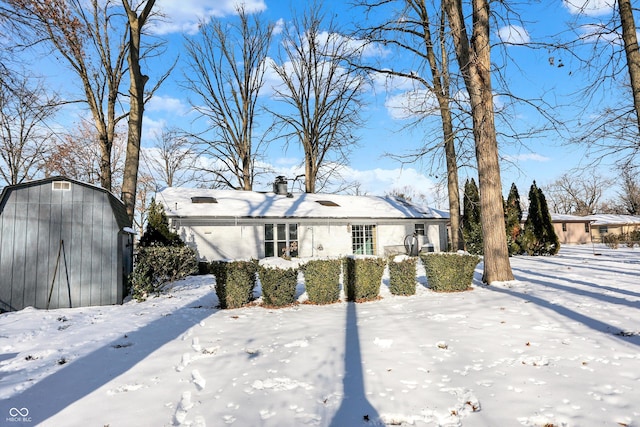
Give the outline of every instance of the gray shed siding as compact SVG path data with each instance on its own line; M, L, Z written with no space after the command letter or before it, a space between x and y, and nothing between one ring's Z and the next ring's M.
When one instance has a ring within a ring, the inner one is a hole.
M110 193L90 185L60 178L39 181L5 188L0 201L0 310L18 310L28 306L39 308L53 308L116 304L123 302L125 281L124 276L129 273L130 263L127 245L129 236L122 231L122 216L113 212L118 203ZM70 182L70 190L53 190L52 181Z

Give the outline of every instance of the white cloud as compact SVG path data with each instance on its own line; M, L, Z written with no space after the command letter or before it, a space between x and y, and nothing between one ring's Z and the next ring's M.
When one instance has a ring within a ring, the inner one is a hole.
M623 46L624 42L621 34L617 31L612 31L599 25L591 24L580 26L580 39L587 43L596 43L603 41L614 45ZM640 33L637 33L638 36Z
M615 0L564 0L563 3L570 13L574 15L580 14L590 16L600 16L610 14L615 6Z
M283 32L285 23L283 18L280 18L275 22L273 30L273 34L276 35L280 34Z
M143 131L142 138L144 142L150 144L148 145L153 145L158 136L166 126L166 120L155 120L145 115L143 122Z
M424 117L429 115L438 114L439 111L436 96L430 91L423 89L404 92L387 98L385 102L385 106L389 114L393 119L400 120Z
M319 190L324 193L338 192L338 188L345 187L352 188L346 193L354 193L356 188L351 186L357 184L359 194L378 195L383 195L397 189L407 188L414 189L416 193L423 194L435 208L434 200L439 200L439 183L433 181L416 169L412 168L390 168L356 169L348 165L325 165L331 169L331 179L328 187ZM304 191L304 169L302 158L290 156L257 162L255 167L269 172L262 175L255 189L259 191L269 191L274 177L280 175L285 176L289 181L289 188L295 191ZM299 177L295 184L293 181L294 177Z
M515 162L524 162L528 161L541 162L546 162L552 160L547 157L537 153L527 153L525 154L509 155L505 155L503 158L508 161Z
M182 116L186 115L190 111L190 107L182 102L182 100L175 98L167 96L158 95L154 95L145 105L145 109L148 111L163 112L167 112L173 115L177 115Z
M399 91L409 91L413 90L416 86L416 82L412 79L407 77L403 77L391 75L382 72L378 73L375 73L370 76L372 78L374 87L379 90L390 92Z
M193 34L197 32L201 21L207 22L213 17L222 17L235 14L238 5L243 5L247 12L258 12L266 10L267 6L264 0L218 0L214 2L207 0L158 0L158 11L165 17L154 22L150 27L153 32L160 35L178 32Z
M501 28L497 31L498 36L503 43L511 44L516 45L521 45L526 44L530 42L530 37L527 31L523 27L515 25L509 25Z
M428 198L434 191L436 184L420 172L413 168L405 168L385 169L377 168L369 170L358 170L347 167L344 174L357 182L361 183L361 190L369 194L378 195L382 195L395 189L407 187L413 188L418 192L425 194Z

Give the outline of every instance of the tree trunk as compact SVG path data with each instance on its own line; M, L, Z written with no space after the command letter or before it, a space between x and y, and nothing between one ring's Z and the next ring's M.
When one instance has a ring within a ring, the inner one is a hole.
M122 188L122 198L129 218L133 221L135 211L136 193L142 130L142 123L144 108L144 87L149 78L142 74L140 66L140 47L141 31L156 0L148 0L139 17L136 11L132 10L127 0L122 0L128 17L130 27L129 34L129 53L128 58L130 81L130 108L127 146Z
M457 158L455 146L453 127L451 120L450 110L448 116L442 113L444 135L445 139L444 145L447 170L447 184L450 215L451 239L451 250L455 251L464 249L460 216L460 207L459 184Z
M640 132L640 53L632 7L630 0L618 0L619 13L621 21L623 38L632 91L638 129Z
M99 144L101 153L99 170L100 176L100 183L103 188L110 192L112 191L112 178L111 163L112 141L102 129L99 129Z
M317 168L315 160L311 153L308 151L312 151L314 149L311 147L306 147L305 150L307 152L305 156L305 193L315 193L316 188L315 187L317 176Z
M487 0L473 0L473 35L470 41L467 35L463 14L461 0L444 0L458 60L470 99L473 122L473 128L478 166L482 232L483 232L484 267L483 281L489 283L496 281L506 281L513 280L513 274L510 266L506 236L502 191L494 115L490 68L489 17L489 5Z

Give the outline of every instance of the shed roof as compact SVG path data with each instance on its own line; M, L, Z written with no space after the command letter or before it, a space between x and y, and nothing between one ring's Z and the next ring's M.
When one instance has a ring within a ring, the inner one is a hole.
M95 185L61 176L55 176L37 180L29 181L13 185L5 186L0 194L0 206L11 191L17 190L49 183L56 181L67 181L77 185L83 186L106 194L112 209L116 222L121 230L126 228L130 228L131 224L124 205L122 201L115 197L112 193L101 187Z
M167 217L262 218L267 217L290 218L364 218L399 219L449 219L448 212L417 205L392 196L363 196L311 193L295 193L287 195L278 195L274 193L229 190L199 189L171 187L158 193L156 200L164 205Z

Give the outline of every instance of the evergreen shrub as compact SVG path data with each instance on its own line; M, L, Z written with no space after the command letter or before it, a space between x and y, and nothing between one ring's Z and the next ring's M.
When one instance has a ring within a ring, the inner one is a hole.
M156 246L183 246L185 245L180 236L169 229L169 224L163 206L152 199L152 200L147 210L147 223L146 228L140 240L139 245L141 247Z
M612 249L618 249L620 244L621 238L622 237L616 234L607 234L602 237L602 240L604 244L608 247Z
M430 254L422 254L420 257L424 265L430 289L437 292L452 292L468 290L473 280L474 270L480 259L478 255L450 253L443 254L441 253L435 254Z
M284 269L271 266L258 265L258 273L261 283L263 300L264 304L268 306L281 307L293 304L295 301L295 295L297 283L298 268L288 268Z
M253 293L256 283L257 261L234 261L230 262L222 261L215 261L210 263L210 271L216 278L215 290L220 304L220 308L224 309L231 308L239 308L249 303L253 297Z
M415 257L397 256L391 258L388 263L389 271L389 286L390 292L394 295L414 295L416 291L416 266L417 258Z
M186 246L150 246L148 247L140 247L137 254L134 271L129 275L132 297L138 300L145 300L149 294L160 294L166 284L176 281L198 272L198 264L195 252L190 248Z
M347 257L345 261L346 268L345 273L345 292L348 301L362 302L376 299L379 295L381 281L386 265L386 260L382 258L372 257L361 258Z
M337 258L332 260L312 260L306 263L302 268L304 274L306 291L310 302L316 304L329 304L338 301L340 294L340 279L341 265L342 261Z

